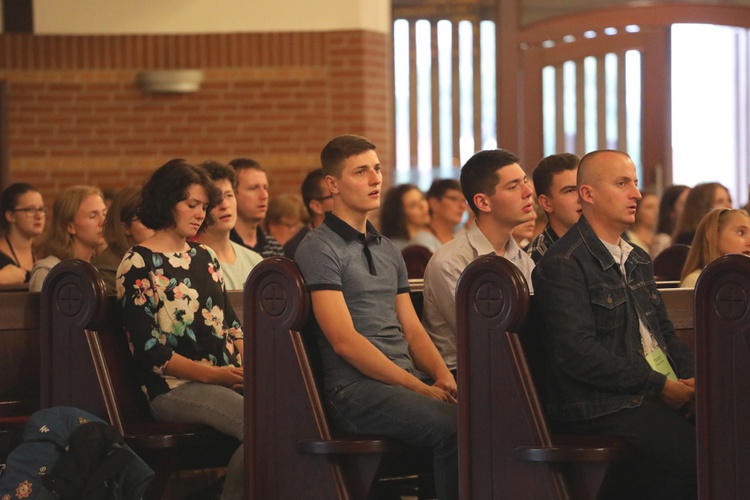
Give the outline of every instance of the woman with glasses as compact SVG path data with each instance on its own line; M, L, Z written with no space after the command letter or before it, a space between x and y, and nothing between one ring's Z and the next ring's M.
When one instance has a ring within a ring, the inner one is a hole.
M117 269L125 254L131 247L144 241L154 235L154 230L148 228L138 219L137 212L139 208L141 189L137 187L127 187L122 189L114 195L107 213L104 225L104 238L107 243L106 249L92 259L92 263L99 271L110 293L115 293L115 277Z
M29 283L29 291L40 291L44 280L51 269L62 260L76 258L90 262L95 255L104 248L103 228L106 210L101 190L91 186L78 185L70 187L62 192L56 199L53 205L52 219L41 239L35 245L35 255L41 258L34 263Z
M32 245L36 238L41 235L44 229L46 214L42 196L39 192L30 185L25 183L15 183L6 188L0 196L0 208L4 216L0 219L0 285L14 285L29 282L30 272L35 261L32 249Z

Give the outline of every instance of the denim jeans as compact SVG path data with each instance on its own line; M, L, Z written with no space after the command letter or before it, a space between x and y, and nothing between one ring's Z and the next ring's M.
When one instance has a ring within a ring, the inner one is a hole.
M695 427L682 416L655 398L646 397L640 406L633 408L625 408L610 414L587 420L557 423L555 431L574 434L594 434L618 437L626 441L635 449L636 457L632 460L616 462L611 464L599 495L600 499L612 500L616 499L693 500L697 498L697 464Z
M433 449L433 459L436 491L440 500L452 500L458 497L457 406L436 400L399 386L392 386L367 378L363 378L350 384L336 388L328 394L329 414L335 427L342 431L363 434L375 434L394 437L414 446L427 447Z
M244 397L233 390L219 385L188 382L153 399L150 404L151 412L158 422L168 422L202 424L210 426L223 433L243 441ZM244 496L244 476L243 472L244 446L242 442L230 459L226 473L222 500L242 500Z

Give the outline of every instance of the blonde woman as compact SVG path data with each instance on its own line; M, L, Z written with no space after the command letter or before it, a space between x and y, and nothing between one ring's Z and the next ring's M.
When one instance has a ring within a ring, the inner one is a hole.
M35 262L31 272L29 287L30 291L40 291L44 280L51 269L62 260L75 258L91 262L92 258L104 248L103 228L106 210L101 190L93 186L77 185L68 188L61 193L54 202L51 222L35 248L35 255L41 259Z
M712 261L723 255L736 253L750 255L750 216L742 209L715 209L708 213L698 225L693 242L682 272L681 287L694 288L701 271Z

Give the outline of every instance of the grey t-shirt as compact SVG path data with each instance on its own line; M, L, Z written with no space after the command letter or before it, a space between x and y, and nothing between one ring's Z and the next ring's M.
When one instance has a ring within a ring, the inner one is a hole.
M301 270L308 291L335 290L342 292L354 324L355 329L397 365L412 372L415 368L396 313L395 302L397 294L410 292L405 264L400 253L388 239L382 237L369 222L366 235L359 232L329 211L324 222L305 237L294 256ZM324 384L327 391L346 384L365 376L335 352L321 331L317 331L318 341L324 373Z

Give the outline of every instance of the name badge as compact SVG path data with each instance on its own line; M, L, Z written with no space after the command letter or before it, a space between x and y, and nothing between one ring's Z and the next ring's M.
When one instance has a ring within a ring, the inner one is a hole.
M678 379L672 367L662 349L659 347L645 357L652 369L667 376L671 380L677 381Z

